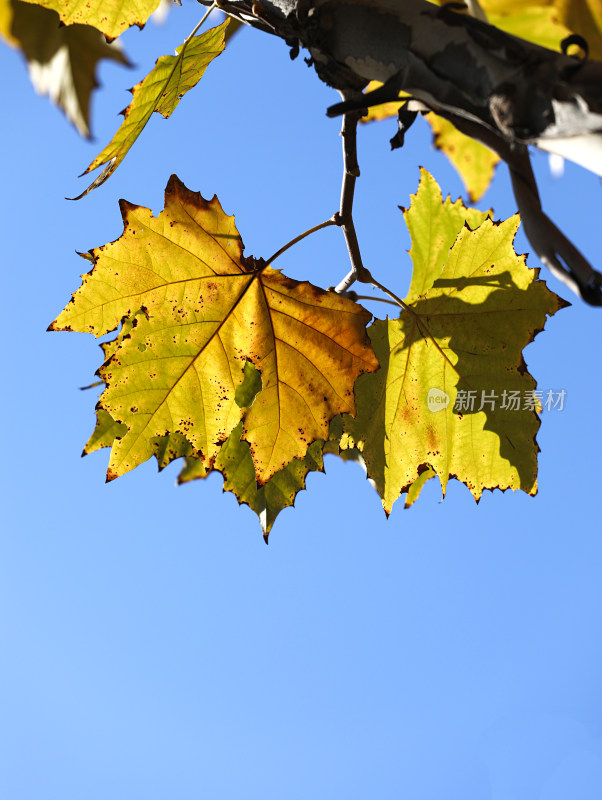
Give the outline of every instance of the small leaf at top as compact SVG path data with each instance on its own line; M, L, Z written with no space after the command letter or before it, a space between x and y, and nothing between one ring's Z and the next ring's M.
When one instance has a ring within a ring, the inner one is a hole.
M230 19L226 19L222 24L199 35L190 38L177 48L175 56L164 56L158 59L154 68L143 80L132 89L133 97L132 101L124 113L124 120L111 141L86 169L84 175L101 166L106 165L102 173L76 199L80 199L91 191L104 183L119 166L155 111L167 119L174 111L183 95L195 86L203 76L209 63L224 50L224 36Z

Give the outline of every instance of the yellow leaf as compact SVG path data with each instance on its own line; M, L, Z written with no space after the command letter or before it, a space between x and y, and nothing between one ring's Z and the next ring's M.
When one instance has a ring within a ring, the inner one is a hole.
M264 483L294 458L303 458L309 445L317 439L327 439L329 421L340 412L355 413L353 384L358 374L378 367L364 328L371 316L361 306L341 296L290 279L270 267L242 256L242 243L232 218L225 215L216 198L209 202L187 190L174 175L167 185L164 210L155 218L149 210L121 201L125 233L116 241L92 252L96 264L50 329L87 331L99 336L115 328L121 320L142 311L98 373L107 386L98 403L115 421L126 424L129 432L113 444L107 479L115 478L148 459L154 452L154 436L183 434L207 467L212 465L222 445L244 415L235 398L247 359L260 371L263 387L243 418L243 437L250 445L258 483Z
M66 25L81 24L95 27L110 39L114 39L130 26L135 25L142 28L150 16L158 6L161 0L129 0L125 2L121 0L30 0L37 5L55 11L59 14L62 23Z
M154 68L143 80L132 89L133 99L124 113L124 120L111 141L86 169L85 174L103 165L107 165L105 169L81 195L75 199L79 199L106 181L118 167L144 128L154 112L160 113L164 118L168 118L174 111L183 95L195 86L203 76L209 63L223 51L225 32L230 20L226 19L221 25L197 36L188 39L176 50L177 56L164 56L158 59Z
M381 368L376 374L359 377L356 386L357 419L344 418L349 445L360 446L370 478L375 482L387 514L400 494L407 491L429 467L439 476L444 493L450 476L465 482L477 500L485 489L521 489L533 495L536 490L537 448L535 437L540 422L528 398L536 386L522 358L522 350L544 326L545 319L566 304L537 279L538 271L527 268L524 257L515 254L512 244L519 222L517 215L497 224L486 218L475 231L460 221L450 252L444 252L450 237L444 241L433 235L432 217L443 212L440 190L425 171L418 192L405 216L412 233L415 276L408 300L411 305L397 320L376 321L368 331ZM456 217L461 206L447 203L447 213Z
M59 16L53 11L18 0L0 0L0 35L10 44L20 49L27 62L30 78L34 87L39 94L46 95L61 108L82 136L89 136L90 102L92 92L98 85L95 76L97 63L102 59L107 59L126 65L130 64L117 43L109 44L98 30L87 25L60 26Z

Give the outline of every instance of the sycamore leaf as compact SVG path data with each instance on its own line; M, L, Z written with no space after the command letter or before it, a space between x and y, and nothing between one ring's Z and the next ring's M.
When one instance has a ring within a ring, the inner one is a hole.
M183 95L195 86L203 76L209 63L224 50L224 37L229 21L227 18L224 23L202 34L189 38L176 50L176 56L164 56L158 59L154 68L143 80L132 89L133 100L124 112L124 120L111 141L86 169L85 174L105 164L106 166L102 173L75 200L80 199L91 191L104 183L118 167L144 128L154 112L160 113L164 118L168 118L174 111Z
M56 12L18 0L0 0L0 35L11 45L20 49L27 62L30 78L35 89L39 94L47 96L60 107L82 136L90 136L90 103L92 91L98 86L95 75L97 65L100 60L107 59L129 66L128 60L117 43L109 44L98 30L87 25L60 26L59 18Z
M358 374L378 367L364 328L371 314L350 299L289 279L266 264L242 257L242 243L232 218L225 215L216 198L208 202L172 176L165 192L165 209L155 218L148 209L121 202L125 233L119 239L92 252L96 264L59 317L50 325L50 330L77 330L103 335L142 310L131 329L98 372L106 387L98 403L115 421L126 424L129 432L113 444L107 476L110 481L153 456L153 438L177 433L185 437L208 468L212 465L222 445L244 414L236 402L236 388L243 382L245 361L253 363L261 374L263 388L244 415L243 439L250 445L258 483L264 483L294 458L303 458L312 441L328 438L328 425L335 413L355 413L353 384Z
M61 22L65 25L82 24L95 27L110 39L114 39L131 26L135 25L142 28L150 16L158 6L161 0L130 0L126 3L121 0L30 0L36 5L53 10L59 14Z
M358 446L388 514L396 500L430 467L439 476L444 494L449 477L456 477L467 485L477 500L485 488L520 488L533 495L536 490L537 445L534 438L540 423L532 403L526 402L536 383L527 371L521 351L544 326L545 319L566 304L537 279L538 271L527 268L524 257L515 254L512 244L519 224L518 215L497 224L486 218L475 231L469 226L480 212L463 209L469 224L457 221L460 204L442 204L441 191L425 171L406 217L413 240L414 278L408 299L409 307L398 319L376 321L368 330L381 368L375 375L360 376L355 386L357 418L344 418L350 444ZM457 237L449 253L445 251L450 235L435 236L426 208L430 207L456 220Z

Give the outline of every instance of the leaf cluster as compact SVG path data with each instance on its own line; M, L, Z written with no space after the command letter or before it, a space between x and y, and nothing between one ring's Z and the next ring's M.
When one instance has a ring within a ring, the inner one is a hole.
M536 491L538 408L532 397L537 383L524 366L523 349L565 302L552 293L513 248L519 215L504 221L443 196L434 178L424 171L409 208L402 211L411 236L412 283L402 301L364 269L351 213L356 175L355 126L361 114L348 114L343 128L345 163L341 209L330 220L299 236L268 259L246 256L233 216L226 215L216 197L208 201L172 175L160 214L121 200L124 231L118 239L83 255L93 266L49 330L86 332L103 338L96 423L83 454L110 447L107 480L112 480L154 457L160 470L180 458L179 484L203 478L216 471L223 475L225 487L257 514L266 538L280 511L293 504L309 473L323 471L325 454L360 463L388 514L400 495L411 506L428 480L438 476L444 495L450 477L465 483L477 501L485 489ZM44 86L82 134L89 135L89 105L97 62L104 57L126 65L128 60L115 38L132 25L144 26L159 0L118 3L0 0L0 35L27 57L33 82ZM155 112L168 119L186 93L197 85L239 21L230 19L199 33L209 11L173 55L163 56L136 87L116 134L85 170L103 169L79 197L102 185L118 167ZM484 0L469 7L505 31L555 49L567 35L587 35L592 55L602 57L602 5L596 0L575 4L559 0ZM290 279L272 265L295 242L326 224L341 226L349 248L352 272L333 290ZM484 195L499 157L460 131L445 117L429 113L435 141L459 169L472 201ZM355 280L373 283L397 309L395 315L375 321L349 288ZM393 116L408 98L401 93L397 102L370 110L366 122ZM257 27L270 27L260 16Z

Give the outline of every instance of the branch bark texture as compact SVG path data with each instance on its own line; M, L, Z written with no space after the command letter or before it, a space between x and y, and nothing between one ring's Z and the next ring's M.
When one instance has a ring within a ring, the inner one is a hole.
M533 144L571 159L602 176L602 64L555 52L511 36L471 15L459 13L456 6L441 7L423 0L223 0L218 4L228 13L283 38L295 54L300 46L307 49L319 77L342 93L344 100L328 109L329 115L350 114L368 106L397 99L401 90L411 95L416 109L431 110L449 119L460 129L497 151L510 167L516 197L525 222L526 232L542 261L593 305L602 305L602 278L542 211L526 148ZM372 80L379 80L384 86L364 96L358 93Z

